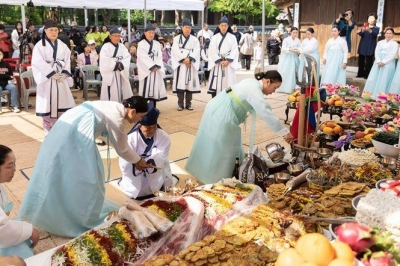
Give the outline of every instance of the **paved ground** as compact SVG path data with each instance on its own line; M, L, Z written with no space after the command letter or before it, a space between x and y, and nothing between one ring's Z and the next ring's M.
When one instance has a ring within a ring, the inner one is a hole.
M3 106L3 113L0 117L0 143L11 147L16 155L18 169L25 169L33 167L42 141L44 137L41 118L35 116L34 107L17 114L16 115ZM210 95L206 93L206 88L204 84L202 86L202 93L194 95L193 105L194 111L186 111L179 112L176 110L177 104L177 98L171 91L168 85L168 99L162 102L157 105L161 112L159 124L169 133L184 132L194 135L196 134L199 122L206 103L211 99ZM5 184L9 192L10 199L14 202L15 207L11 215L13 217L17 214L19 206L21 202L27 186L27 180L20 171L17 171L13 180L11 183ZM273 141L278 142L287 147L287 144L279 137L272 132L263 122L258 119L256 127L256 135L255 144L262 149L268 143ZM276 93L267 97L267 100L271 105L275 114L283 121L285 117L284 111L286 107L287 95L279 93ZM65 243L68 239L46 234L44 231L41 235L41 240L35 250L36 254L59 245ZM351 84L363 85L364 79L355 79L356 69L349 67L348 72L348 83ZM249 71L237 70L237 81L253 76L253 70ZM81 91L76 91L72 93L77 96L77 105L83 101ZM97 100L96 92L89 91L89 100ZM246 146L249 138L248 132L244 132L243 139ZM31 96L30 103L35 106L35 98ZM294 112L292 109L288 117L293 117ZM266 67L267 70L275 67ZM247 124L250 125L250 117Z

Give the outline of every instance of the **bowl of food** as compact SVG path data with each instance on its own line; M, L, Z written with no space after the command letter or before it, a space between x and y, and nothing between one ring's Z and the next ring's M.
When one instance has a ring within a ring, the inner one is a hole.
M361 198L365 197L365 195L357 195L359 196L355 196L352 200L352 206L356 211L357 209L357 207L359 202Z
M317 153L312 151L309 151L305 153L306 158L310 159L317 160L321 158L321 155Z
M397 159L399 153L399 149L392 145L387 144L379 141L374 140L376 139L371 139L373 145L376 149L378 153L382 155L384 157L396 158Z
M378 181L378 183L377 181L375 185L377 189L381 189L382 188L382 184L388 183L386 182L393 179L382 179Z
M276 183L281 183L285 184L287 182L291 179L291 175L288 173L283 172L279 172L274 174L274 178Z
M318 147L317 152L320 156L325 157L323 158L330 157L332 155L332 151L330 149L326 148L319 148Z
M287 169L291 175L297 176L298 175L303 171L303 166L299 165L300 164L296 164L294 165L290 164L287 168Z
M381 158L380 163L384 166L390 169L391 170L395 170L397 166L397 159L388 157L383 157L385 158Z

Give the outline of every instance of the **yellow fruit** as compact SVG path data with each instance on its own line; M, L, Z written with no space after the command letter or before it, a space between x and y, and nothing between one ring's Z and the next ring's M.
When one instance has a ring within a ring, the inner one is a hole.
M304 235L300 237L296 243L295 250L296 248L297 253L301 255L306 262L314 263L320 266L327 266L334 258L335 252L327 237L322 234L318 233L310 233Z
M304 263L305 262L303 258L298 254L294 248L289 248L287 249L286 249L280 253L275 264L275 266L298 266Z
M366 135L369 134L375 134L376 133L376 129L374 128L368 128L364 130L364 132Z
M328 265L329 266L354 266L355 264L353 259L353 262L350 262L346 260L340 259L335 259L331 261Z
M301 266L318 266L318 264L307 262L300 265Z
M343 105L343 101L341 100L336 100L335 102L335 106L342 106Z
M289 94L288 99L290 102L295 102L296 101L296 97L292 95L290 95Z
M320 126L320 130L323 131L323 130L326 126L325 122L324 124L323 122Z
M333 133L333 129L330 127L327 126L323 129L323 133L328 134L332 134Z
M335 104L335 100L333 99L328 99L327 103L329 104L327 105L334 105Z
M339 240L335 240L335 241L331 243L332 246L335 251L335 258L349 261L350 262L354 262L355 256L352 250L348 244L340 241Z
M372 138L374 134L368 134L364 136L364 140L365 139L369 141L371 141L371 137Z

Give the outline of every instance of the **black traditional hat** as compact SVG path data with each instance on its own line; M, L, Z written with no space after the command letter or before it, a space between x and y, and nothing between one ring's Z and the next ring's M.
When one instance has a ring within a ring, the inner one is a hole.
M139 123L146 126L153 125L157 124L157 120L159 116L159 110L157 108L153 108L149 110L146 115L142 117L141 121Z
M120 35L121 31L116 27L113 27L110 31L110 35L117 33L119 33Z
M186 17L183 21L182 26L188 26L192 27L192 25L189 19L187 18Z
M47 20L44 26L44 29L48 29L49 28L54 27L58 28L58 26L57 22L56 22L53 20Z
M155 31L155 29L153 25L149 22L148 24L147 22L146 28L144 30L145 32L150 31Z
M220 21L219 23L227 23L228 25L228 18L225 16L223 16Z

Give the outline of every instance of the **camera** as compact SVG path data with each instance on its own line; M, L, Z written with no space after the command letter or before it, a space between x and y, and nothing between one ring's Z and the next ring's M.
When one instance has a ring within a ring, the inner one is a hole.
M349 15L348 14L344 12L340 14L343 16L341 17L345 17Z

